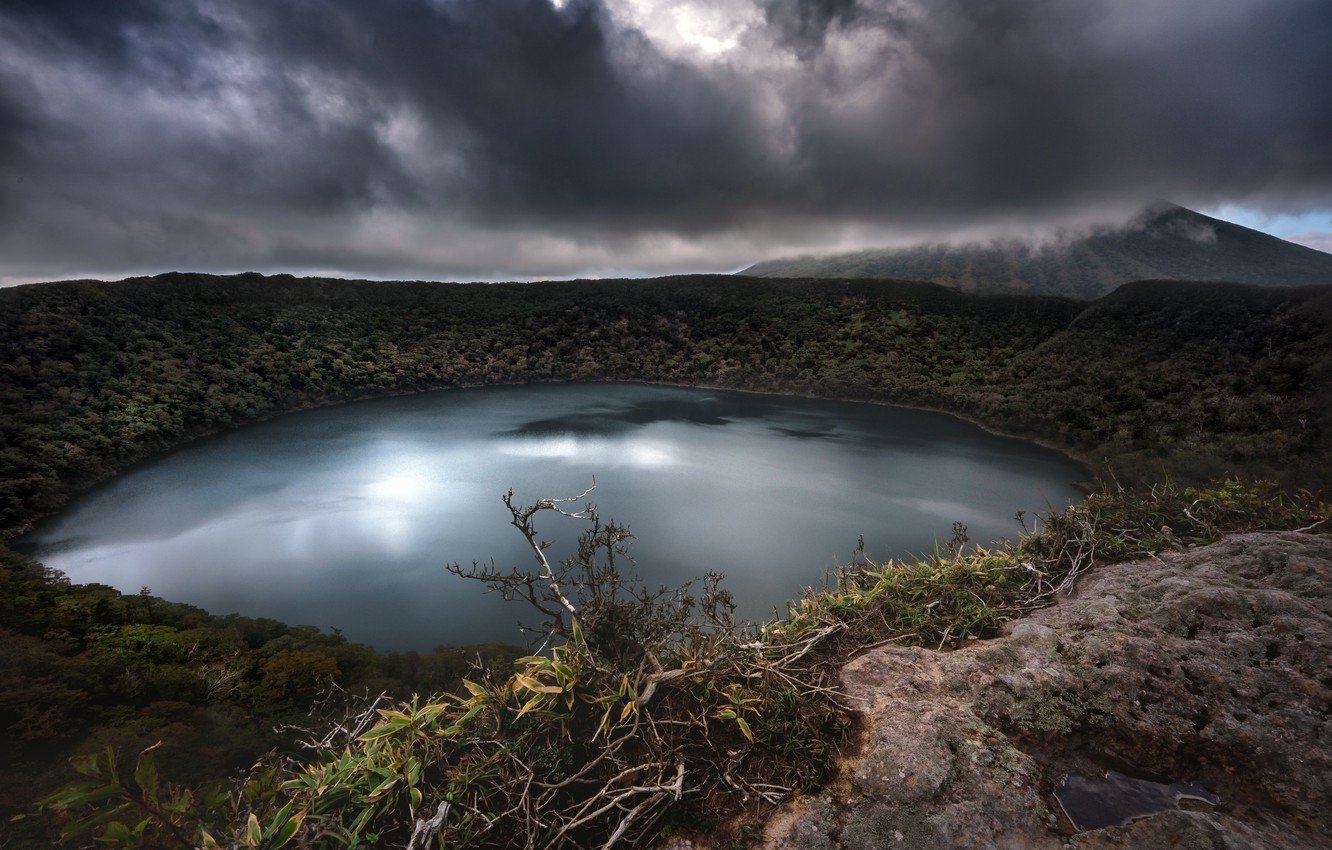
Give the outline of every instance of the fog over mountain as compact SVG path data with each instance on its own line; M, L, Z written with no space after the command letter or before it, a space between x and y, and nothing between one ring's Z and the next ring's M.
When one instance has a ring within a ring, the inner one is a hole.
M759 277L887 278L929 281L968 291L1022 292L1094 299L1125 283L1140 280L1179 280L1222 281L1269 285L1332 284L1332 255L1170 204L1156 204L1121 226L1058 234L1041 241L1010 239L957 243L935 242L903 247L761 262L741 273Z
M1230 204L1280 214L1332 209L1332 6L1324 0L1086 0L938 0L299 0L295 2L183 0L8 0L0 15L0 279L119 274L166 269L300 271L438 278L541 276L738 268L763 258L916 239L1017 232L1132 216L1151 197L1166 197L1198 209Z

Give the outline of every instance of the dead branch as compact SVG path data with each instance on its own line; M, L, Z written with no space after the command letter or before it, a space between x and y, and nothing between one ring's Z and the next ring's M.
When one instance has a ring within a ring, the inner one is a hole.
M411 836L405 850L425 850L439 833L451 807L449 802L441 801L434 815L428 819L415 819Z

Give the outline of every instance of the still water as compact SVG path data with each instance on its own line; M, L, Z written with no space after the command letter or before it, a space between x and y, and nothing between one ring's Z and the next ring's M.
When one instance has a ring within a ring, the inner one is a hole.
M499 499L511 486L520 501L577 494L591 483L602 514L631 526L639 574L654 584L675 584L711 569L723 572L746 618L764 618L849 557L861 533L873 558L927 551L961 520L979 544L1017 533L1014 511L1075 502L1084 469L1062 455L1022 441L999 437L947 415L881 406L626 384L577 384L457 390L362 402L286 416L207 439L129 471L84 497L22 541L25 550L79 582L101 582L131 593L146 585L159 596L209 609L341 629L350 639L393 650L496 640L524 643L517 624L528 612L444 571L449 562L529 566L533 559ZM579 528L575 521L543 513L537 529L556 543L549 553L566 553Z

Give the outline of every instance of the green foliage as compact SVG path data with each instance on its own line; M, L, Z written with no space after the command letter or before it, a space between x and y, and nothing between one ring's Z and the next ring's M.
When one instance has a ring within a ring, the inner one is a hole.
M206 841L199 825L203 819L220 808L223 797L217 793L202 800L181 786L163 787L159 780L154 751L161 744L155 744L139 753L131 779L124 778L117 761L116 753L109 747L97 753L72 758L69 762L81 778L42 801L42 807L60 811L87 811L84 817L68 821L59 834L63 842L81 841L84 836L94 835L99 844L125 848L193 848Z
M99 768L94 782L77 784L47 800L47 807L72 815L71 831L91 831L105 844L134 848L135 834L229 835L238 846L363 847L378 843L410 847L579 847L641 842L668 825L687 823L695 830L729 821L736 832L720 837L741 846L755 837L740 813L818 788L827 778L850 723L831 686L842 662L869 643L951 644L991 634L1001 622L1044 604L1096 560L1119 560L1215 540L1222 534L1260 529L1326 530L1332 507L1308 492L1289 496L1270 484L1226 480L1201 489L1165 484L1143 492L1110 488L1065 511L1041 517L1035 530L1005 548L966 550L961 532L951 545L909 562L874 564L863 557L840 572L835 589L811 594L785 618L754 631L681 623L643 648L637 663L599 653L573 619L566 640L545 653L517 659L510 673L464 681L465 691L389 705L379 700L354 712L319 742L305 762L262 765L227 807L202 806L184 789L166 791L176 808L146 811L130 785Z
M311 629L235 616L213 616L199 609L143 594L125 595L102 585L75 585L32 560L0 547L0 823L66 779L61 765L70 754L108 748L134 753L158 741L164 780L197 788L249 767L267 751L291 753L297 748L292 734L277 728L309 724L311 707L333 683L347 692L387 692L404 698L417 690L437 691L454 688L479 656L487 664L506 666L521 653L516 647L490 646L439 648L430 652L381 653ZM325 714L345 711L346 697L331 699L322 709ZM24 831L38 828L31 821L15 827Z
M852 645L885 638L942 647L994 634L1004 621L1047 603L1095 562L1110 562L1142 558L1168 549L1212 543L1224 534L1277 529L1326 530L1332 507L1318 495L1303 490L1291 495L1271 482L1225 479L1203 487L1185 487L1168 482L1141 490L1108 487L1062 512L1051 512L1039 518L1036 529L1010 544L992 549L952 547L906 563L872 564L864 561L840 572L836 588L809 595L790 607L786 620L768 627L774 634L791 636L832 629L838 632L837 640Z

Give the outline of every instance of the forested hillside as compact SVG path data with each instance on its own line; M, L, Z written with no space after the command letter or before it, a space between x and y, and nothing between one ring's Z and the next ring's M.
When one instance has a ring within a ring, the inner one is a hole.
M193 783L212 782L248 767L266 751L294 752L297 735L281 726L306 727L319 722L310 715L312 702L327 702L320 716L335 717L347 702L339 695L387 692L402 699L414 693L452 690L479 660L504 667L522 653L515 647L488 645L437 649L430 652L382 653L310 627L234 615L215 616L196 607L157 598L146 592L126 595L103 585L75 585L30 559L0 547L0 824L69 776L67 757L111 746L128 753L161 742L165 780Z

